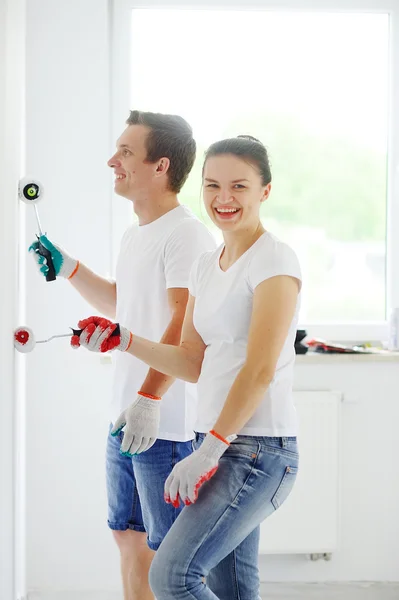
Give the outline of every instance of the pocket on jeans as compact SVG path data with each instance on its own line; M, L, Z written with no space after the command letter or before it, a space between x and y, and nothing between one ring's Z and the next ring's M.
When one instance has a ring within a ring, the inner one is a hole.
M281 481L271 501L276 511L288 497L294 485L298 470L298 467L291 466L287 466Z
M205 438L205 434L199 433L195 433L195 437L194 438L191 442L192 450L194 452L199 449L199 448L202 444Z

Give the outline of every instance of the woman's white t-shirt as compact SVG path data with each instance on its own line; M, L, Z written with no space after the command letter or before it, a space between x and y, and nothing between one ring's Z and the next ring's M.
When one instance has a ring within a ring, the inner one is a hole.
M220 267L220 258L223 246L214 251L205 253L194 263L190 277L189 291L195 298L193 321L195 327L207 346L197 387L198 397L196 431L205 433L212 429L220 414L234 381L245 362L255 288L264 280L279 275L289 275L301 281L301 272L297 257L293 250L270 233L266 232L225 272ZM297 418L292 396L293 367L295 359L294 345L301 297L299 293L295 314L277 364L275 375L255 413L239 433L243 435L264 436L297 436Z

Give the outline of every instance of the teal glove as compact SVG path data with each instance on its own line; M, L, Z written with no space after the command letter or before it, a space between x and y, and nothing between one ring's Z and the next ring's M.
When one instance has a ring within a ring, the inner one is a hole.
M79 266L79 261L69 256L65 250L51 242L45 235L41 235L39 239L43 246L50 251L55 270L55 275L69 279L75 274ZM29 252L31 252L38 266L41 273L46 276L48 269L46 258L42 256L38 253L39 247L38 241L34 241L29 248Z

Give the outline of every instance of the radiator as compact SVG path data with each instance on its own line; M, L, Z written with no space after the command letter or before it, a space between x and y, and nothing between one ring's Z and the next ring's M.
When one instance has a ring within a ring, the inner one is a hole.
M326 560L338 548L340 479L339 456L340 410L343 395L339 392L323 391L295 391L294 398L299 420L299 444L300 460L298 476L293 490L286 502L261 525L260 554L309 554L314 558L323 556Z

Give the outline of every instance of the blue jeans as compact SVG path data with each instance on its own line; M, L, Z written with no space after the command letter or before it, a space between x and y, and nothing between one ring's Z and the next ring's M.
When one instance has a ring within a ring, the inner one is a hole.
M230 446L220 460L218 469L214 476L200 488L198 502L185 508L171 528L155 556L150 572L150 585L157 600L259 600L258 554L260 523L273 512L286 500L294 484L298 468L298 453L296 437L278 438L239 436ZM203 434L198 434L194 446L199 447L203 440Z
M108 435L106 455L106 469L108 504L108 526L114 530L123 530L130 529L147 533L147 542L150 549L157 550L168 531L181 512L182 507L177 509L164 501L164 484L166 480L176 463L192 453L193 448L191 440L186 442L177 442L158 439L148 451L131 457L120 455L120 447L124 432L120 432L116 437Z

